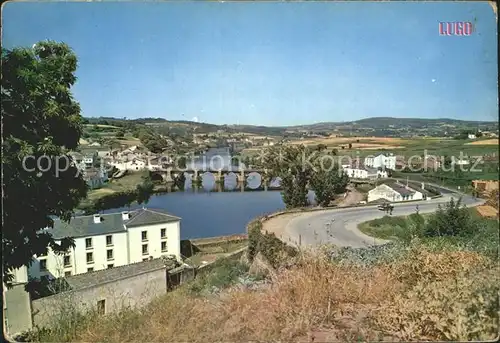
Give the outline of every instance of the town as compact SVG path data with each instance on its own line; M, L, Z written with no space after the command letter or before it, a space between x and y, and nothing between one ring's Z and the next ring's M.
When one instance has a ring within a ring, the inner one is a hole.
M10 3L5 7L4 46L2 50L3 324L6 338L26 342L93 341L286 341L297 342L447 340L491 340L498 334L499 173L499 142L498 105L490 96L499 90L490 65L474 57L474 47L493 42L481 25L463 39L475 40L461 67L442 68L438 56L454 49L439 32L441 21L414 14L419 21L436 27L416 57L409 46L396 52L390 47L405 44L406 38L390 38L375 45L350 24L349 44L335 34L343 24L326 16L330 5L317 3L323 11L303 8L325 26L325 32L299 11L271 20L273 4L256 12L250 3L241 14L232 3L196 6L200 12L220 19L188 18L188 7L131 3L129 7L102 7L117 15L115 24L127 39L118 37L107 21L111 17L90 10L95 4L58 4L48 11L48 4ZM448 91L458 70L466 77L471 69L485 88L482 92ZM494 29L496 5L463 3L463 10L473 9ZM390 29L378 16L362 14L374 22L374 31L411 30L402 24ZM370 94L358 96L366 83L385 86ZM350 18L358 13L350 3L338 4ZM246 27L260 17L267 29ZM397 8L373 6L389 17ZM65 20L48 21L57 9ZM131 52L116 55L120 43ZM448 13L433 4L424 4L428 9ZM305 41L296 26L312 35ZM353 53L361 44L367 55ZM78 14L92 25L82 27ZM157 36L172 37L167 45ZM137 17L130 30L124 24ZM336 41L335 47L326 46L330 38ZM328 63L334 55L338 65Z

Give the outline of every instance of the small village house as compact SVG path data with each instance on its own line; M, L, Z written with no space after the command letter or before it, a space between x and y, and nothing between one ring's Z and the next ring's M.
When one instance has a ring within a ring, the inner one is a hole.
M365 158L364 162L365 166L373 168L382 168L386 169L395 170L396 168L396 156L392 154L380 154L376 156L369 156Z
M367 199L369 203L378 200L385 200L391 202L398 202L414 200L422 200L426 197L423 192L400 184L395 183L393 184L382 184L369 191Z

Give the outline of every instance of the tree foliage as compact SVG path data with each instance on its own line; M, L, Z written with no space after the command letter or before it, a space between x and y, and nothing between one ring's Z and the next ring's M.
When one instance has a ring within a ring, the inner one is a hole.
M268 148L261 158L261 164L266 167L271 175L281 178L281 185L283 189L282 196L285 204L287 208L304 207L308 205L307 189L308 183L313 172L314 165L310 162L318 152L312 151L301 144L296 146L280 146ZM307 163L306 160L307 158L310 158Z
M312 176L310 182L310 187L315 193L315 197L318 204L322 206L328 206L334 199L336 194L344 193L349 182L349 178L338 165L334 165L323 168L319 167L317 171Z
M461 199L454 201L453 198L443 207L439 204L438 210L431 216L426 225L424 235L428 237L445 236L458 236L456 235L464 236L474 232L476 228L476 222L472 220L471 214L466 207L462 205Z
M287 208L303 207L308 206L308 187L315 191L317 201L322 205L327 205L334 197L334 195L344 191L349 179L343 172L339 170L333 159L333 155L326 152L326 150L311 149L303 145L297 145L295 146L274 146L266 150L260 159L259 164L268 169L268 173L273 176L281 178L281 185L283 189L282 196L284 202Z
M47 41L36 44L33 48L16 48L12 50L2 50L2 78L1 91L2 95L1 110L3 122L2 160L3 172L2 184L3 190L3 224L2 251L4 267L3 278L5 283L9 283L13 269L30 265L33 255L45 254L49 246L56 252L66 251L73 243L69 237L56 244L49 232L40 230L47 227L53 227L52 215L69 222L75 208L87 192L86 183L79 174L76 167L68 164L71 159L67 154L67 149L76 149L82 134L82 121L79 104L74 100L70 89L76 80L77 57L66 44Z

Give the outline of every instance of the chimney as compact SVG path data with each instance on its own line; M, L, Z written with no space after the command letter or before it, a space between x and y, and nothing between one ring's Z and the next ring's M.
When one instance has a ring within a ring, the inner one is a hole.
M101 222L101 218L100 214L95 214L94 213L93 218L94 223L99 223Z
M122 211L122 220L124 221L129 220L129 213L128 211L124 211L123 213Z

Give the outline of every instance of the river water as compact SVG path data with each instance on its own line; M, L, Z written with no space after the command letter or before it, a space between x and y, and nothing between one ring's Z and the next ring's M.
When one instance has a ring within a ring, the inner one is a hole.
M223 186L227 190L237 189L234 191L214 192L215 182L211 173L202 174L203 186L195 192L191 187L191 178L186 179L186 191L180 191L152 196L146 207L163 209L172 214L181 218L181 239L187 239L202 238L226 235L246 233L246 226L253 219L262 215L280 210L285 208L280 191L272 190L264 191L238 191L235 175L227 175ZM227 149L211 149L204 156L197 158L190 162L197 169L203 170L208 167L207 162L212 163L219 161L220 165L210 166L214 169L237 170L231 163L231 158L228 153ZM261 181L260 176L252 181L252 175L248 175L249 188L257 189ZM130 208L120 208L103 211L107 213L128 210ZM129 210L140 208L143 205L132 205ZM309 193L309 200L313 202L315 194ZM255 183L254 188L251 183Z
M146 207L162 209L181 218L181 239L187 239L202 238L226 235L246 233L246 225L254 218L262 215L280 210L285 208L280 191L216 192L204 192L200 190L197 194L192 191L181 191L152 196ZM129 210L128 207L103 211L107 213ZM142 205L132 205L130 210L142 208ZM311 201L314 194L310 194Z

